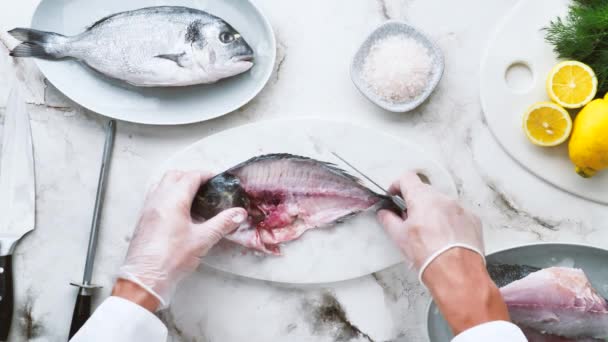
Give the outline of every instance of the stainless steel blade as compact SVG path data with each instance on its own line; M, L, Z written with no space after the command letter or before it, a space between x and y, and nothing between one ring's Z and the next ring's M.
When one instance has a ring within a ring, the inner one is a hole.
M385 193L385 194L390 195L390 194L387 189L384 188L374 181L369 177L362 172L347 161L334 152L332 152L332 154L346 164L351 168L362 176L378 188Z
M408 210L404 199L397 195L391 194L388 190L381 186L369 177L354 166L336 153L331 151L332 154L351 168L378 188L387 196L391 199L391 200L400 210L404 211Z
M2 146L2 153L0 157L0 255L11 254L17 241L24 235L35 228L35 184L34 161L30 121L25 101L18 86L14 86L10 93L5 113Z

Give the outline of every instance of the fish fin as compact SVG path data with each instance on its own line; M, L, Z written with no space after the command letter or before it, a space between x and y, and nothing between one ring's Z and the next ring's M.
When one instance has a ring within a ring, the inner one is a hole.
M175 62L178 66L183 67L184 67L183 62L182 64L182 59L185 55L187 53L183 52L179 54L163 54L155 56L157 58L166 59Z
M46 54L42 46L31 43L26 42L19 45L12 50L9 54L12 57L42 57L46 55Z
M11 57L15 57L19 58L24 57L36 57L47 58L52 57L45 51L44 47L35 43L26 42L19 45L12 50L9 54Z
M67 37L56 33L24 28L16 28L7 32L16 39L23 42L10 52L10 56L15 57L38 57L50 59L56 59L65 57L61 50L61 45L69 42Z
M86 28L87 31L92 29L97 26L110 19L118 16L122 16L127 14L130 12L119 12L121 13L116 13L105 16L95 22Z
M11 36L18 40L22 42L31 42L43 44L46 43L60 43L62 39L66 39L66 36L56 33L25 28L16 28L9 31L8 32Z
M147 16L157 14L168 14L195 15L199 15L203 14L212 18L217 18L209 13L199 10L187 7L181 6L153 6L149 7L146 7L135 10L127 11L116 13L111 14L101 18L86 28L90 30L97 26L102 24L108 20L134 16L141 15Z
M398 215L407 214L407 210L404 211L399 208L395 203L392 198L386 195L381 194L377 194L379 201L377 205L377 210L388 210Z

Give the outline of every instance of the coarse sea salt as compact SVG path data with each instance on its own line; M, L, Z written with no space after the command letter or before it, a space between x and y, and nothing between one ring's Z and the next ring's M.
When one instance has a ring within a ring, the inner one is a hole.
M371 47L369 53L364 60L362 73L363 79L368 85L372 91L385 100L396 102L402 102L412 100L422 94L427 87L431 78L432 64L432 58L429 50L422 44L414 38L406 36L394 35L378 41Z

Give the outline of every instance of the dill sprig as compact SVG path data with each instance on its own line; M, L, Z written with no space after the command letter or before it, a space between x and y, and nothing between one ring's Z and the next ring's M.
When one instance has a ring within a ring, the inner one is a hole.
M546 32L545 39L552 45L559 58L578 60L590 66L595 72L598 78L598 96L603 97L608 91L608 0L573 0L568 13L564 18L557 18L551 22L549 26L545 28Z

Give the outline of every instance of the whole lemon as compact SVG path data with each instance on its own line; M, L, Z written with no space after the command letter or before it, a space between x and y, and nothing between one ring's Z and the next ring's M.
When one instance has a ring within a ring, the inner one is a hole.
M596 99L585 106L575 118L574 123L573 132L569 144L569 155L572 162L574 163L576 172L581 176L587 178L591 177L601 170L608 168L608 93L603 99Z

